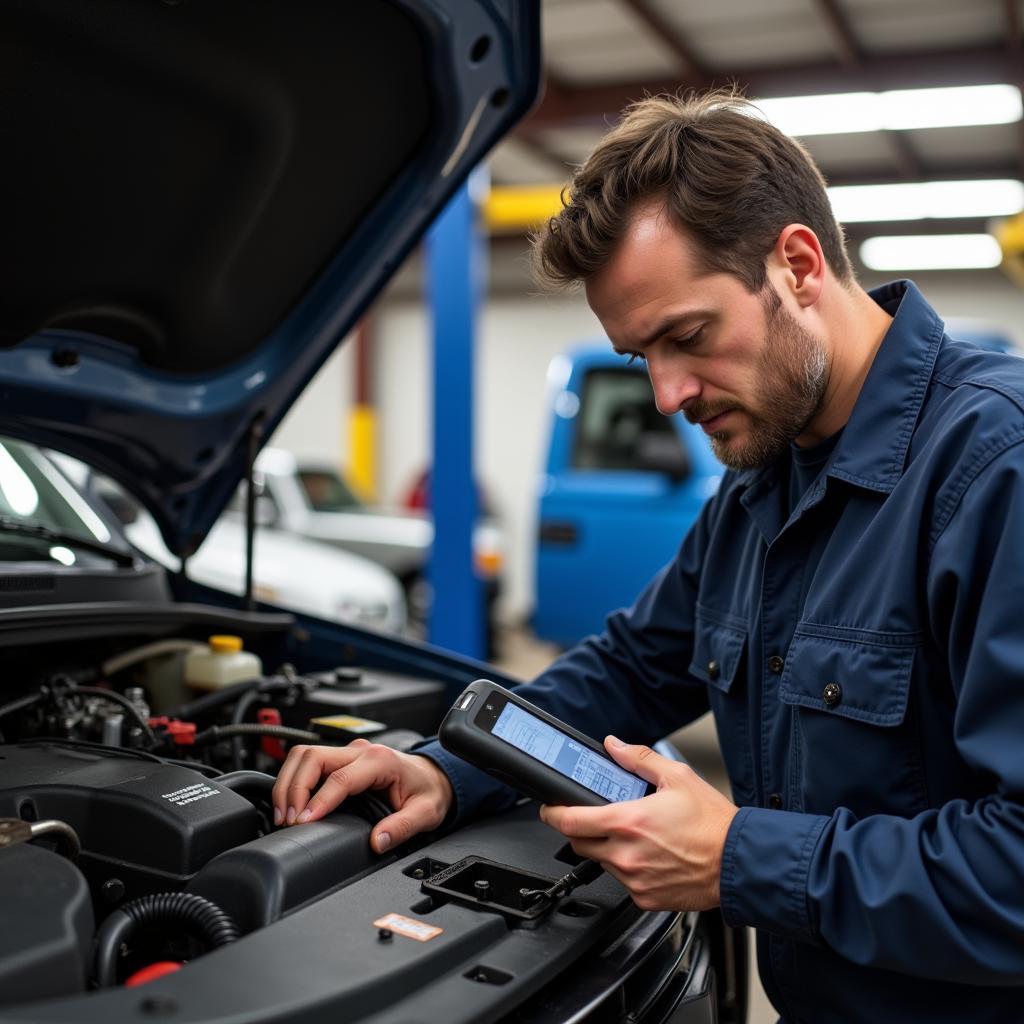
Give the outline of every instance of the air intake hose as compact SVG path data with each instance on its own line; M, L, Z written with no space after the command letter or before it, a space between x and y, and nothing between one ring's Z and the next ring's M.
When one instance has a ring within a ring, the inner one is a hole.
M117 968L121 945L129 941L138 928L144 925L162 924L183 926L203 940L210 950L227 944L239 938L239 929L233 920L215 904L201 896L185 893L159 893L138 898L113 911L102 924L96 935L94 957L94 975L97 987L110 987L117 984Z

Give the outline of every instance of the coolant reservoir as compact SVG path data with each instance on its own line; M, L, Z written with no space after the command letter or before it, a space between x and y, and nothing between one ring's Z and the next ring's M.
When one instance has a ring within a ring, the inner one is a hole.
M260 658L256 654L243 650L241 637L226 635L216 635L208 637L208 644L189 652L185 660L184 679L186 685L197 690L214 690L239 682L262 678L262 666Z

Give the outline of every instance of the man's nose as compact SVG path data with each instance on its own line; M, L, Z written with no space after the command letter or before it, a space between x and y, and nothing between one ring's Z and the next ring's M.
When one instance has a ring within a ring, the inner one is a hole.
M664 415L671 415L679 411L685 402L698 396L701 390L700 380L693 374L683 371L679 367L669 368L649 363L649 376L652 384L657 409Z

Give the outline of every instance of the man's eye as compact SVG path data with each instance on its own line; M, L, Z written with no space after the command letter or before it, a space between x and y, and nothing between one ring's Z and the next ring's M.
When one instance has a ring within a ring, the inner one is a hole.
M705 326L704 324L692 333L682 338L675 339L675 344L680 347L687 348L694 346L699 342L704 332Z
M645 357L643 353L638 352L634 352L629 354L627 360L627 365L631 365L638 361L645 362Z

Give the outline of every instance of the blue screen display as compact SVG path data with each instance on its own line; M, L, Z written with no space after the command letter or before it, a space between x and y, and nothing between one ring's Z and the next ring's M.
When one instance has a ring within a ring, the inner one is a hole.
M648 783L623 769L610 760L594 752L512 702L508 702L499 716L492 731L494 735L609 801L616 802L637 799L644 795Z

